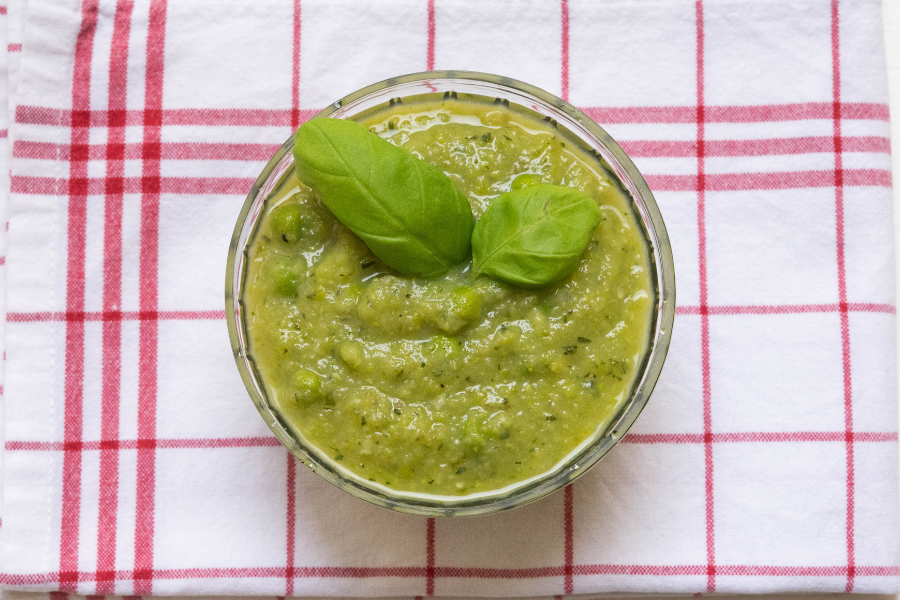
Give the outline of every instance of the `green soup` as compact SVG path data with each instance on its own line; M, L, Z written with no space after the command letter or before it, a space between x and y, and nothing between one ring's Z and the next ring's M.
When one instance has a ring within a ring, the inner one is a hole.
M272 404L287 425L347 471L396 491L459 496L496 490L546 473L607 425L620 406L628 400L646 353L656 299L651 252L628 195L600 159L554 125L502 105L448 99L441 103L398 104L356 119L373 131L443 170L470 200L476 219L501 192L541 182L574 187L593 196L604 214L575 273L558 285L539 291L519 290L486 277L470 277L470 263L458 266L443 277L425 280L402 276L383 265L295 176L289 174L268 199L247 251L249 259L242 297L250 352Z

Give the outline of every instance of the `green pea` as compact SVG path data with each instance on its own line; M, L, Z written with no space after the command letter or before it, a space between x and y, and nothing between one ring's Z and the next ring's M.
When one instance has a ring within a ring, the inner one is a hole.
M511 184L511 190L517 190L543 183L542 175L534 174L523 174L516 177Z
M355 371L362 368L366 360L365 349L359 342L349 341L342 344L339 351L341 357L344 362L350 369Z
M481 297L479 293L471 287L465 286L460 286L454 290L451 296L451 300L454 314L463 320L470 321L479 317L481 312Z
M354 283L342 288L346 291L342 292L342 297L351 299L356 302L362 296L365 291L365 287L362 285L357 283Z
M316 373L308 369L300 369L295 374L292 381L295 392L295 399L308 402L314 402L322 399L323 395L321 377Z
M286 203L275 208L272 213L272 227L276 236L281 237L283 241L291 243L295 242L301 238L303 231L303 216L302 211L299 205L292 203Z
M297 285L299 278L295 270L293 261L287 257L281 256L275 256L269 263L268 267L269 277L273 287L277 293L283 296L295 296L297 293Z
M427 352L438 352L444 354L448 354L457 348L458 342L446 336L440 335L436 335L424 345Z

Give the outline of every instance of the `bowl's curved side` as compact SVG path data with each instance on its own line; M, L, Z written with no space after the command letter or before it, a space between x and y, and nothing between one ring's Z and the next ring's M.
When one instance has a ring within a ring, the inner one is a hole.
M472 497L434 497L396 492L364 481L332 461L314 446L295 436L270 404L248 348L240 299L246 264L246 250L266 198L293 164L294 134L286 141L267 164L253 185L239 214L229 247L225 291L226 320L236 365L246 388L263 419L281 443L306 466L331 483L353 495L374 504L402 512L426 516L467 516L498 512L527 504L563 487L586 472L622 438L644 408L658 380L669 347L675 312L675 282L672 249L660 210L645 180L621 147L596 123L580 110L552 94L523 82L504 77L470 71L433 71L392 78L363 88L326 107L316 117L347 118L400 97L459 92L488 97L500 97L555 121L579 137L610 165L632 198L652 249L657 293L654 321L640 377L634 382L631 400L622 405L609 426L581 445L555 468L529 483L513 486L503 493L493 492Z

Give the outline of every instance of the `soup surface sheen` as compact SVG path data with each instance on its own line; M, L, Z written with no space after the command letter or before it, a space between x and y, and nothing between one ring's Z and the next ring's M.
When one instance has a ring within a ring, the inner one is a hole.
M447 173L469 200L477 219L496 195L514 188L541 182L573 187L591 195L601 207L603 216L575 273L558 285L538 291L520 290L484 276L472 279L469 264L461 264L442 277L428 280L401 276L385 266L291 173L269 197L248 249L248 264L242 299L251 354L271 402L287 424L340 466L360 477L398 492L459 496L496 490L544 474L601 429L628 398L644 357L655 303L650 252L627 195L602 161L552 125L499 104L452 101L398 105L355 119Z

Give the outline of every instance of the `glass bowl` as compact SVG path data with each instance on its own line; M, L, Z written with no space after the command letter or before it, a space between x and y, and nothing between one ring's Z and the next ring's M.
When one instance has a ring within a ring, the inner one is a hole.
M454 516L481 515L514 508L535 500L567 485L599 461L625 434L646 404L660 374L669 345L675 310L674 267L670 244L660 211L647 184L632 162L614 140L599 126L583 113L568 103L536 87L504 77L474 72L454 71L434 71L393 78L364 88L337 101L319 113L317 117L349 118L400 98L430 96L436 99L453 94L479 96L502 101L532 111L566 129L605 160L632 197L632 208L652 250L652 279L656 294L648 343L628 400L623 403L610 421L547 473L498 490L456 498L399 492L367 481L342 467L290 429L269 401L253 359L249 354L241 297L249 243L267 197L293 166L293 134L269 161L255 182L238 216L228 254L225 292L226 314L231 344L238 369L251 398L265 421L284 446L305 465L324 479L352 495L377 505L402 512L426 516Z

